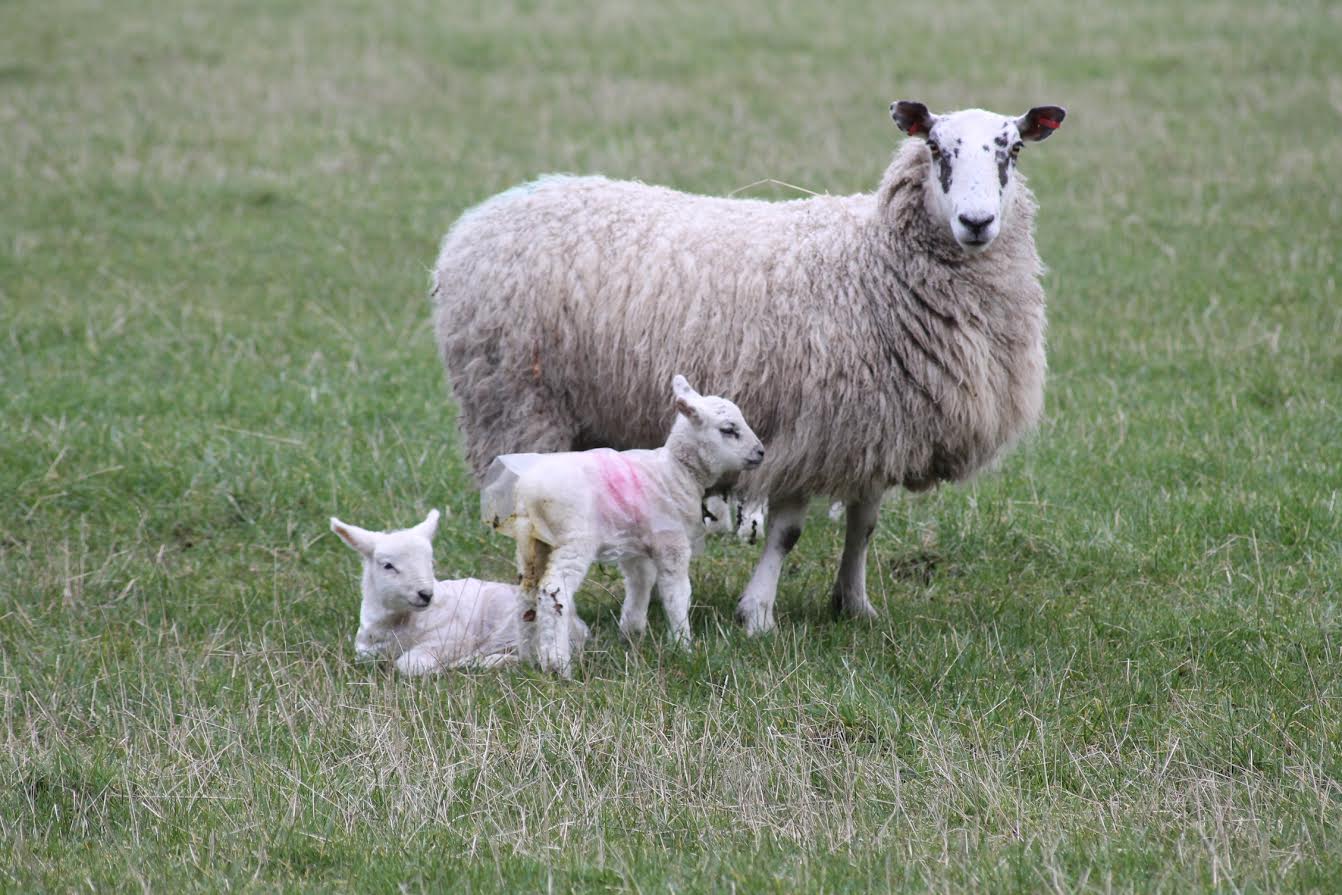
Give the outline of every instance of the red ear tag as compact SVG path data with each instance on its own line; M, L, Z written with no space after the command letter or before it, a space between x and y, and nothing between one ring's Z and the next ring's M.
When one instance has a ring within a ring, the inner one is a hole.
M917 134L921 131L917 123L910 125L908 129L908 134L912 136Z
M1052 119L1042 117L1037 119L1037 123L1041 126L1051 130L1059 128L1059 123Z

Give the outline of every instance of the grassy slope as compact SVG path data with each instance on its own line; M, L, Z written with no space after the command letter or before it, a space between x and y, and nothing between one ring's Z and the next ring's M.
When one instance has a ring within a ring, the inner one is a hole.
M648 6L616 0L579 15L546 3L135 5L8 3L0 48L0 644L0 885L18 889L150 884L158 888L275 887L712 890L1262 888L1342 887L1338 472L1342 310L1337 301L1342 14L1329 3L1117 9L1102 3L940 4L916 11L885 2L783 13L758 0ZM1066 128L1023 160L1043 205L1038 242L1051 270L1049 418L1037 438L976 484L890 505L876 538L869 572L881 622L832 625L822 608L842 534L817 513L784 578L777 636L746 642L729 621L754 551L720 543L696 567L695 651L627 650L615 638L616 578L597 573L582 607L602 642L570 687L524 672L407 682L350 662L356 603L354 558L324 531L331 512L368 526L410 522L432 504L451 508L438 547L440 574L510 575L509 549L478 526L426 320L425 277L439 234L463 207L542 170L594 171L721 193L767 177L837 193L871 188L896 140L884 107L897 96L1010 111L1049 101L1071 108Z

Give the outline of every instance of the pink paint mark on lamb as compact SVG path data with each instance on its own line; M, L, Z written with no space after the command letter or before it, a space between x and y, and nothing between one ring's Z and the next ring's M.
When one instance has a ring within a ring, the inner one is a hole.
M636 466L615 451L608 449L593 450L593 458L596 464L602 494L607 498L610 506L627 519L635 521L643 517L645 506L645 488Z

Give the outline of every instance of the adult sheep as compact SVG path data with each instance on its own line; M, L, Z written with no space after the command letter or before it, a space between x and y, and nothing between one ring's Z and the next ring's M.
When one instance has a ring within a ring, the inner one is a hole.
M1022 143L1044 140L1064 121L1064 109L1043 105L1015 118L975 109L935 116L921 103L902 101L890 105L896 125L911 138L898 150L875 193L779 202L707 197L599 177L550 176L503 193L464 213L443 240L433 279L437 339L459 408L468 459L479 478L496 455L512 452L651 447L660 443L671 420L662 393L671 374L681 371L713 393L731 394L769 448L766 462L738 483L750 497L766 497L772 513L765 548L736 610L749 634L770 630L782 561L798 540L809 498L824 494L846 502L846 536L831 603L837 611L857 618L875 615L865 588L865 556L884 490L897 484L913 490L967 478L992 461L1040 418L1045 370L1045 301L1033 231L1036 203L1015 168Z

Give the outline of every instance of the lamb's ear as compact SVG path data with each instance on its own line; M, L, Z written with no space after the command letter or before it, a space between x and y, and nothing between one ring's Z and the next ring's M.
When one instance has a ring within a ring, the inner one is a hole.
M1015 121L1022 140L1038 142L1046 139L1060 126L1066 115L1066 110L1056 106L1039 106L1033 108Z
M689 385L688 381L682 374L676 374L673 378L672 386L674 395L679 399L693 400L700 397L699 393Z
M701 425L703 417L699 410L690 402L684 399L678 397L675 402L676 411L685 417L692 423L696 425Z
M331 530L340 537L342 541L365 557L371 557L375 547L376 533L345 523L335 517L331 517L330 522Z
M695 405L700 396L689 384L683 375L677 374L673 379L673 391L675 395L675 405L677 412L684 416L691 422L697 425L701 423L703 417Z
M432 541L436 533L440 515L436 508L430 511L424 520L412 529L416 533L423 537L427 540Z
M892 117L898 128L909 136L917 136L926 137L937 120L937 116L931 114L926 106L921 102L901 100L892 103L890 109Z

